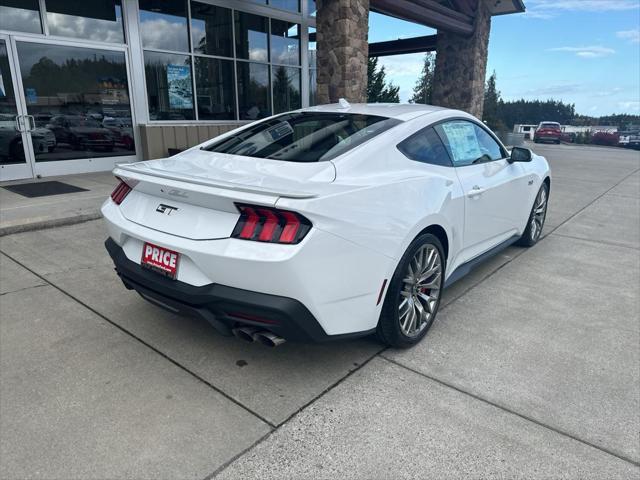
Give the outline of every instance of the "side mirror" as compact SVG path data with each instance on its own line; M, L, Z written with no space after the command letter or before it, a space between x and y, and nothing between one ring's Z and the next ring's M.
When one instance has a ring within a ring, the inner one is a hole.
M519 147L513 147L511 151L511 155L509 159L509 163L520 162L530 162L532 159L532 153L530 149Z

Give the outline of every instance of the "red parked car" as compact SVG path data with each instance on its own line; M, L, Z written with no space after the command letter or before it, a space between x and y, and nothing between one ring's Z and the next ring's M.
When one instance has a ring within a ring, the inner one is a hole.
M559 144L561 143L562 135L561 125L556 122L545 122L540 123L536 130L534 134L534 143L547 142L551 142Z
M618 146L620 138L619 133L615 132L598 131L592 135L591 143L598 145L613 146Z

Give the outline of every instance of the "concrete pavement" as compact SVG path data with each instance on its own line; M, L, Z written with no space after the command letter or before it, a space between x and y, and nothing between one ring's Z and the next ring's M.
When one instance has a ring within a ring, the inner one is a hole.
M0 236L15 233L78 223L101 218L99 209L101 205L118 183L110 172L93 173L36 179L32 183L55 180L88 190L86 191L69 194L30 198L25 197L0 187ZM25 181L15 181L13 182L2 182L0 186L22 183Z
M219 336L205 323L168 314L122 288L101 245L106 234L100 221L5 236L0 239L0 381L0 478L385 478L640 478L640 243L640 153L578 146L535 146L550 159L554 173L549 216L544 239L533 249L510 248L446 291L439 317L426 339L412 350L385 350L372 339L317 346L286 344L276 350Z

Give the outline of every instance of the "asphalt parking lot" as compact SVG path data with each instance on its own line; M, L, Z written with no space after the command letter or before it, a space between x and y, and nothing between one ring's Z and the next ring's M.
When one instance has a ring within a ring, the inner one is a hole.
M0 237L0 475L1 479L238 478L576 478L619 479L640 478L640 152L594 147L538 145L531 148L549 158L553 171L550 207L543 239L533 249L509 248L447 291L438 318L424 342L410 350L385 349L372 338L327 345L285 344L275 349L220 336L203 321L178 317L152 306L122 286L102 245L107 233L100 221Z

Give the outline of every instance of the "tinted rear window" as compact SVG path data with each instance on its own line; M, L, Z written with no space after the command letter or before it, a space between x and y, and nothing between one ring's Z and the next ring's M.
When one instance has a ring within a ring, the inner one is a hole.
M540 124L540 128L545 128L560 129L560 124L558 123L544 122Z
M298 162L314 162L330 160L367 141L401 122L397 120L378 116L343 113L317 112L298 112L284 114L258 124L206 147L208 151L253 157Z

